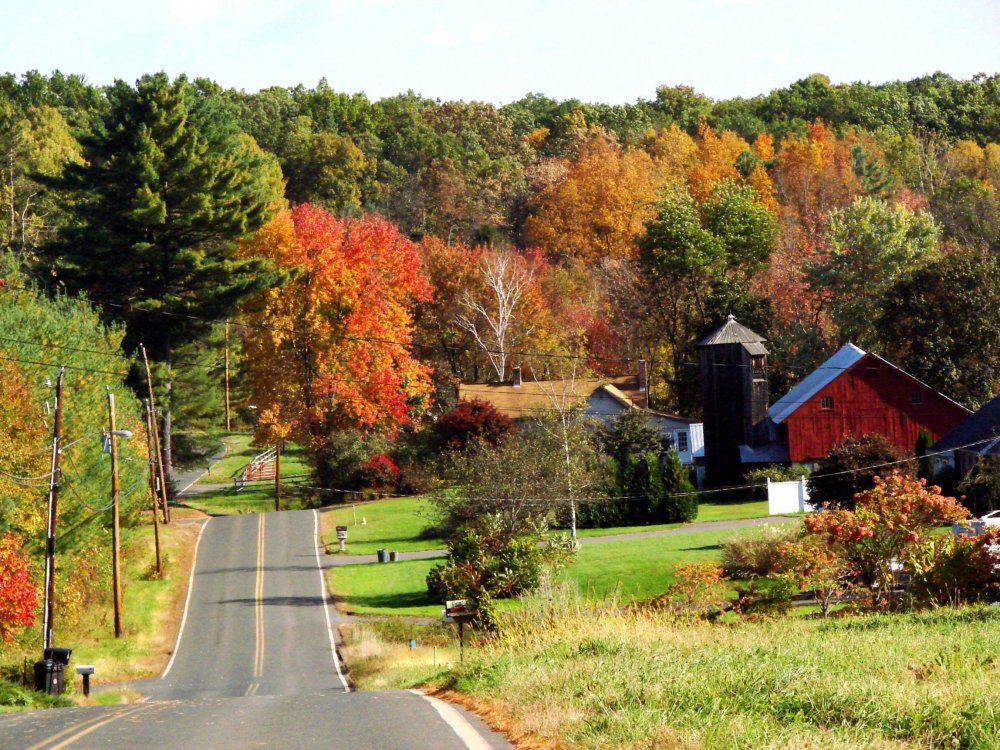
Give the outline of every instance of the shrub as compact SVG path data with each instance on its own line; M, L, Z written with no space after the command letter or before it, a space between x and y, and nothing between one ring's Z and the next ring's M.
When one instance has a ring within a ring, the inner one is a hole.
M544 570L560 568L568 562L575 548L566 540L549 537L545 523L522 523L516 531L511 532L499 515L491 514L458 529L449 540L447 562L432 569L425 579L430 596L442 602L451 599L467 599L476 609L476 623L487 628L494 628L496 615L492 602L497 599L510 598L538 587Z
M764 577L776 574L781 570L781 547L794 540L798 534L794 528L787 526L765 526L748 534L723 541L722 550L723 565L727 576L734 578L743 578Z
M919 549L927 544L933 529L941 523L959 521L968 517L968 513L955 499L941 495L939 486L928 487L925 480L917 480L894 472L884 479L875 476L873 488L858 495L854 510L828 510L805 516L804 523L806 531L823 539L852 568L860 584L870 590L874 606L883 606L889 603L890 593L897 585L899 566L908 566L912 573L912 560Z
M981 534L974 536L947 535L930 538L913 558L914 574L912 584L912 592L917 601L939 605L957 605L989 598L1000 589L1000 528L991 527Z
M753 621L771 619L787 615L792 605L792 599L796 592L796 581L790 576L779 574L761 578L754 578L745 583L737 584L737 600L734 608L741 616Z
M815 537L807 537L783 543L778 550L778 571L793 580L799 588L811 592L820 608L823 618L827 617L833 601L848 589L848 583L845 564L834 549Z
M981 516L991 511L1000 509L1000 456L994 455L985 457L977 463L961 482L958 487L958 491L963 495L962 502L975 516Z
M441 447L450 450L465 450L471 442L482 441L493 446L499 445L514 428L514 423L509 417L499 412L492 403L478 399L468 401L460 401L453 409L442 416L435 424L434 429Z
M873 488L875 476L893 471L911 477L916 474L912 462L895 464L906 457L902 451L881 435L866 435L858 438L848 437L830 451L810 478L809 487L811 502L829 507L849 510L854 507L855 495Z
M802 476L809 477L812 472L811 467L798 464L787 466L779 464L772 464L746 472L744 476L746 482L758 485L766 485L767 480L774 482L799 480Z
M726 607L727 585L723 579L723 565L712 561L681 563L674 566L673 571L676 580L667 590L665 599L658 600L658 604L667 604L673 609L691 616L713 618L722 613Z
M380 453L373 456L358 467L358 481L364 486L371 489L395 488L400 475L400 470L393 460L384 454Z

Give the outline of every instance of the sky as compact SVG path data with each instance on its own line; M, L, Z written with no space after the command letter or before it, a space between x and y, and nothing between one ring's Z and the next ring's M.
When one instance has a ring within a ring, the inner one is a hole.
M410 90L431 98L511 102L530 92L594 102L621 103L653 98L658 85L688 85L716 100L765 94L814 73L824 73L834 82L907 80L940 70L958 79L1000 72L1000 0L448 0L0 0L0 70L19 74L29 70L82 74L90 83L103 84L159 71L211 78L224 87L254 91L271 86L315 86L322 77L337 91L365 93L372 100Z

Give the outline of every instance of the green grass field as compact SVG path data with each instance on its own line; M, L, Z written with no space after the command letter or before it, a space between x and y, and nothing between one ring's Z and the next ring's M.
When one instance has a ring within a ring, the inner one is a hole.
M720 544L728 538L754 532L748 529L707 531L606 542L584 542L572 565L560 574L561 579L573 585L587 600L598 601L611 596L622 602L648 599L661 594L674 580L671 569L679 562L721 559ZM358 564L331 569L328 574L331 589L345 610L356 614L433 616L439 614L442 603L431 601L427 595L425 581L427 573L444 558L429 560L415 560L386 564Z
M324 528L328 529L323 538L328 546L337 549L335 526L344 525L348 527L346 554L351 555L375 554L378 549L405 551L440 549L445 545L441 539L427 536L432 526L432 506L429 499L422 497L381 500L336 506L324 518Z

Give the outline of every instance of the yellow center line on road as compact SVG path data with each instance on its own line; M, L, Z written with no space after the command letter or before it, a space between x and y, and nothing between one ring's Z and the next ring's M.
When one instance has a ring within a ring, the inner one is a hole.
M256 637L256 645L254 669L253 674L255 678L261 677L263 673L264 649L264 621L263 598L264 568L265 513L259 513L258 540L257 573L255 595Z
M69 727L31 746L28 750L60 750L64 748L101 727L112 722L157 706L147 703L115 711L110 717L105 714L92 718ZM57 744L51 744L59 741L63 740Z

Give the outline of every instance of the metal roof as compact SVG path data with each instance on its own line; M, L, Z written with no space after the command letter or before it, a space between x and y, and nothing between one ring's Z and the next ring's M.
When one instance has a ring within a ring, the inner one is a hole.
M944 451L953 450L977 441L987 441L981 444L972 446L966 449L973 452L982 452L989 451L994 447L989 439L995 437L1000 438L1000 396L997 396L946 434L931 448L935 451Z
M801 381L784 396L769 407L768 414L777 425L782 422L801 406L840 375L859 361L866 353L854 344L848 343Z
M705 346L736 343L745 344L759 344L765 341L763 337L737 322L734 316L730 314L727 318L727 322L714 332L697 343L697 346ZM763 353L767 353L765 348Z

